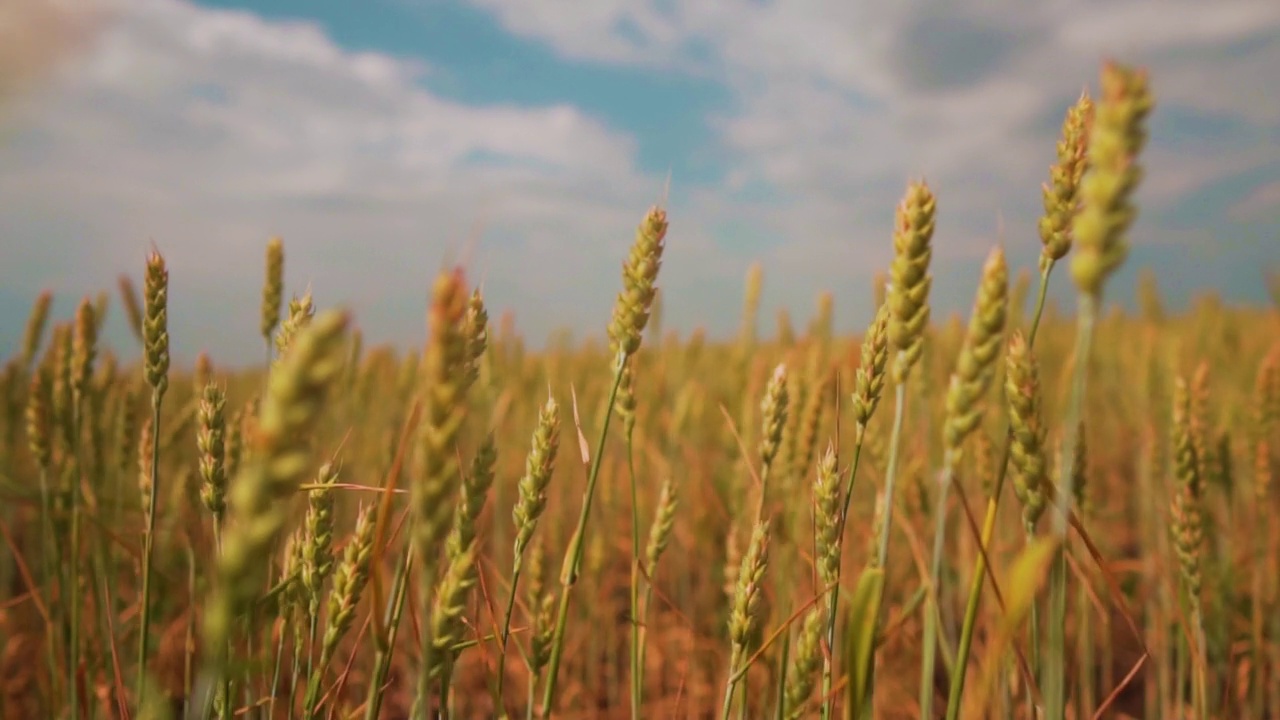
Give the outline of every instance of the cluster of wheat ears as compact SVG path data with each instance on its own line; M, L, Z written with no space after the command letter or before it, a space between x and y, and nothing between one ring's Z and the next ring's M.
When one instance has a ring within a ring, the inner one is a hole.
M0 717L9 718L330 718L519 717L919 718L1280 717L1280 626L1272 476L1280 443L1280 345L1276 310L1225 307L1210 295L1176 318L1164 314L1152 276L1143 276L1141 314L1102 313L1105 282L1125 260L1152 98L1144 71L1105 63L1095 100L1087 92L1067 111L1043 198L1038 271L1011 275L1001 246L985 260L968 325L930 321L935 194L924 182L909 184L892 228L894 261L877 283L875 316L858 341L833 336L831 294L799 337L784 313L773 341L757 337L762 268L749 271L742 330L734 343L661 335L659 277L669 220L655 207L639 223L607 330L608 342L528 352L507 318L491 329L483 295L456 267L433 280L422 353L365 348L347 312L316 309L310 292L284 305L284 247L269 241L260 323L267 366L244 372L220 371L205 353L181 382L170 366L167 262L157 250L147 257L140 298L128 276L120 278L120 302L142 351L130 365L97 345L109 298L86 299L44 339L52 295L38 297L23 345L5 367L2 452ZM1064 262L1079 305L1072 317L1059 316L1045 292Z

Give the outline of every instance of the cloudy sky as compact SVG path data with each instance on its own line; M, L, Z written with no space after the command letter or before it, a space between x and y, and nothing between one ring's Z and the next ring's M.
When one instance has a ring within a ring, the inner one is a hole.
M560 326L581 335L603 331L635 226L652 203L668 196L671 227L663 276L668 328L726 336L737 324L743 274L753 260L766 266L762 331L770 332L779 307L803 322L823 289L834 291L839 329L858 330L869 319L872 275L889 264L892 209L910 178L925 177L938 195L934 295L939 315L967 309L983 255L1000 241L1018 266L1031 267L1039 247L1033 228L1063 112L1110 57L1147 66L1157 100L1130 262L1113 283L1112 298L1127 302L1138 266L1153 267L1173 302L1208 286L1241 303L1264 300L1263 267L1280 259L1280 48L1280 3L1110 0L850 3L839 0L364 0L102 0L90 15L84 1L12 0L0 14L0 297L0 341L15 348L31 301L42 288L54 289L64 315L81 295L114 288L117 274L139 272L153 242L170 262L174 351L181 361L204 349L223 362L254 360L263 247L273 233L285 237L288 292L312 287L318 305L352 307L370 342L422 343L427 284L443 263L462 260L483 283L495 316L507 308L534 343ZM111 338L125 340L119 310L111 318ZM1070 301L1064 273L1057 297Z

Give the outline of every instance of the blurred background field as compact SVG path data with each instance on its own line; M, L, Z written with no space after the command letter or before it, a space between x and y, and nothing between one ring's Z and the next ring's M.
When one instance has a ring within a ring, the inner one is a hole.
M527 11L501 2L373 2L363 15L329 4L103 0L90 4L18 0L0 7L0 526L0 718L485 717L862 717L1280 717L1280 544L1274 476L1280 465L1280 106L1266 89L1280 51L1280 12L1265 2L1158 10L1139 1L1077 12L1007 8L665 7L648 2L587 17L550 3ZM1059 486L1076 513L1059 547Z

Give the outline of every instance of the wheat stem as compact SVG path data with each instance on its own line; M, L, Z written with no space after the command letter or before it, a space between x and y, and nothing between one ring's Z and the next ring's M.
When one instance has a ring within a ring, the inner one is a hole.
M543 695L541 712L543 720L551 720L554 704L557 678L562 659L570 596L579 574L583 553L585 532L600 471L605 442L628 356L619 351L616 362L604 418L592 457L587 486L576 527L566 554L560 577L562 587L552 641L552 647Z
M168 386L169 352L169 338L167 327L168 272L163 257L153 250L147 261L144 291L145 312L144 325L144 376L152 390L151 399L153 438L151 446L149 489L151 500L148 504L142 563L142 587L140 601L140 626L138 646L137 698L146 697L146 659L149 653L150 603L152 587L154 538L157 506L159 502L159 473L160 419L163 399Z
M988 569L987 556L994 533L999 504L1007 474L1012 444L1012 427L1006 434L1000 461L996 469L996 476L986 508L981 531L980 545L970 586L954 668L955 673L950 685L946 718L950 720L958 720L965 683L982 590ZM1042 265L1035 309L1027 337L1028 349L1034 347L1046 299L1049 279L1055 262L1051 261Z
M842 574L843 542L853 488L863 449L864 435L860 435L854 449L854 455L848 473L839 523L837 547L836 575L837 581L830 591L827 608L825 634L827 648L835 648L836 617L838 608L840 585L838 581ZM822 680L822 701L820 711L822 720L828 720L831 715L833 700L833 664L831 654L827 652L823 657Z
M1084 409L1088 362L1091 352L1096 316L1097 297L1083 293L1079 300L1077 336L1071 395L1064 426L1063 457L1057 477L1059 478L1052 531L1060 540L1065 541L1068 525L1067 518L1072 503L1070 464L1077 442L1077 432ZM1067 564L1065 552L1060 541L1055 550L1049 578L1050 598L1048 640L1045 668L1045 701L1048 720L1057 720L1065 716L1065 642Z
M387 629L384 637L376 639L377 649L366 701L365 720L379 720L381 704L385 694L384 684L391 663L407 593L408 580L411 572L414 558L413 545L409 544L399 560L393 582L391 596L385 611L383 626Z
M629 594L630 612L630 703L632 720L639 720L642 696L642 672L640 655L641 645L639 616L640 534L639 509L633 446L632 426L629 422L625 439L632 518L631 528L632 542L632 558Z

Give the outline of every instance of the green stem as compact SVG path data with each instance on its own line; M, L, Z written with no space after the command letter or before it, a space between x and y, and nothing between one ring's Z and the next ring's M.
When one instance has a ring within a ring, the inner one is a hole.
M970 587L948 699L946 720L958 720L977 617L983 587L988 569L987 558L994 532L999 504L1007 474L1011 451L1012 433L1011 428L1006 434L1000 462L996 470L996 477L986 508L980 540L980 546ZM1051 260L1042 269L1034 314L1028 334L1028 348L1034 347L1047 295L1048 283L1054 264Z
M1028 615L1028 631L1030 655L1029 661L1032 677L1038 677L1042 667L1042 655L1040 639L1040 618L1038 604L1032 601ZM1036 536L1035 527L1028 524L1025 529L1026 535L1025 543L1028 547L1034 540ZM1030 692L1027 699L1031 699Z
M451 683L452 669L452 650L447 648L444 652L445 657L442 660L441 676L438 689L439 703L437 716L446 720L452 720L452 709L449 702L449 691Z
M1177 680L1174 686L1176 697L1175 707L1180 714L1185 705L1187 687L1191 686L1192 709L1195 710L1195 688L1190 667L1194 662L1191 657L1192 653L1191 641L1186 639L1183 628L1177 626L1178 648L1178 653L1175 672Z
M829 649L834 649L836 618L838 608L844 537L853 489L865 439L865 428L859 428L852 461L847 479L837 534L836 584L830 590L826 620L826 644ZM830 720L833 703L833 672L832 651L824 654L823 662L821 720Z
M620 353L617 360L605 414L589 473L588 483L576 528L566 555L561 574L562 593L559 599L557 621L553 635L552 647L542 704L542 720L551 720L558 672L562 659L570 596L579 574L583 553L586 527L601 466L603 450L619 388L628 357Z
M1253 717L1262 717L1265 708L1266 678L1264 656L1266 648L1263 614L1264 597L1263 582L1267 562L1266 557L1269 535L1267 523L1268 513L1264 511L1257 514L1259 520L1260 530L1257 534L1256 554L1251 576L1251 613L1252 659L1251 695L1250 706Z
M1029 638L1030 670L1032 678L1039 678L1043 664L1043 657L1040 639L1040 627L1041 623L1038 603L1033 600L1028 611L1027 627ZM1027 708L1031 717L1036 717L1036 709L1035 698L1028 688L1026 695ZM1027 528L1028 544L1035 538L1034 528Z
M407 591L407 580L413 564L413 552L411 544L401 557L393 583L392 596L387 607L385 623L386 633L385 637L379 639L371 681L369 685L366 706L365 720L378 720L384 693L382 687L389 669Z
M230 673L228 672L223 675L221 691L221 703L220 716L222 720L234 720L234 712L231 699L232 695L232 683ZM227 645L230 646L230 640Z
M302 622L293 622L294 637L291 658L291 673L288 685L287 699L291 707L298 686L302 663L302 655L304 651L303 632L304 626ZM308 612L309 608L305 610L299 607L299 613ZM295 618L296 621L302 618Z
M318 631L319 613L318 602L315 607L310 610L310 629L308 642L306 647L307 669L307 677L310 678L315 672L315 661L314 648L316 641ZM296 678L293 684L297 684Z
M641 627L640 642L638 657L639 664L643 667L645 662L647 646L646 642L647 638L647 620L649 608L652 602L653 590L652 582L646 582L645 588L644 601L640 611L641 613L640 623ZM650 567L648 571L651 577L656 568Z
M632 560L630 590L630 637L631 641L630 656L631 667L630 682L631 687L630 698L631 714L632 720L639 720L642 692L643 670L640 664L641 645L640 624L638 618L639 610L640 524L631 427L628 427L626 434L626 447L631 501L632 523Z
M107 560L106 543L95 543L94 561L91 566L93 585L101 588L101 602L98 620L102 637L113 637L114 627L111 618L114 611L114 596L110 579L111 574L107 569ZM101 658L103 677L114 678L115 663L109 651ZM127 715L127 699L123 693L114 697L121 716ZM187 659L187 676L190 677L192 660ZM186 697L190 697L190 682L187 683Z
M940 588L942 560L945 550L947 503L953 478L953 459L949 458L945 461L945 467L939 495L935 508L935 530L930 584L927 589L924 613L924 626L920 688L921 718L932 718L932 705L935 692L933 681L937 652L939 617L938 588Z
M332 657L332 651L327 644L322 647L319 661L309 676L303 707L306 713L304 717L309 718L315 717L319 699L319 693L325 672Z
M505 663L507 646L510 632L510 624L518 591L519 582L522 570L523 548L518 548L513 563L511 588L503 618L500 636L500 645L497 669L497 684L495 693L499 703L502 704L503 690L505 683Z
M647 658L648 613L652 603L654 589L653 580L655 576L657 559L655 559L654 565L647 568L647 578L645 584L644 599L639 611L640 638L638 660L641 671L641 678L643 681L643 671ZM676 444L674 441L668 449L667 457L669 462L673 462ZM657 520L657 515L655 510L655 523Z
M195 614L189 612L186 625L186 646L184 650L184 671L183 698L191 698L194 679L194 665L195 653L188 651L194 647L195 623ZM188 574L188 597L194 599L196 595L197 573L197 561L195 550L189 540L187 546ZM143 699L139 698L137 702L141 703Z
M894 510L894 501L906 396L906 378L895 387L895 412L890 441L890 454L887 467L881 532L879 537L876 558L877 567L882 568L886 567ZM870 675L865 684L867 691L863 710L869 715L873 708L874 682L875 663L871 662L868 671ZM876 605L880 610L874 624L878 635L883 617L883 600L886 583L881 583L879 590L880 597Z
M83 601L80 595L80 571L81 491L80 474L84 471L80 461L81 401L80 397L73 409L73 455L74 471L68 474L70 483L70 508L71 512L69 580L65 601L69 605L70 622L68 662L69 694L72 720L79 720L79 691L77 679L80 662L80 615ZM139 664L140 674L144 666Z
M56 533L53 523L53 506L49 485L47 469L41 468L39 475L40 494L42 510L41 514L43 538L41 555L44 568L44 606L49 609L54 608L53 597L53 590L59 565L59 548L55 541ZM55 684L55 695L57 676L57 636L56 627L52 616L46 634L46 658L48 665L50 681Z
M153 441L151 444L150 491L142 561L142 587L140 603L140 630L138 651L137 680L137 698L145 698L146 674L145 670L148 654L150 619L150 598L151 592L155 521L159 494L158 475L161 397L153 391L152 412Z
M884 516L876 554L877 566L883 568L887 562L893 515L893 505L899 459L901 438L905 408L905 400L906 380L895 388L895 414L890 441L891 450L886 472L886 480L884 502Z
M1067 517L1072 508L1074 478L1071 469L1077 441L1077 429L1084 410L1087 375L1099 297L1083 293L1079 300L1078 323L1071 397L1065 425L1063 446L1057 475L1059 479L1056 506L1053 518L1053 532L1059 538L1049 579L1050 605L1045 682L1047 720L1061 720L1065 714L1065 632L1067 575L1065 547L1068 524Z
M782 637L782 645L778 667L777 680L775 689L776 697L774 720L784 720L786 709L786 685L790 646L790 632ZM790 615L790 609L785 615Z
M736 648L731 654L729 669L729 677L727 681L721 711L720 720L729 720L732 710L734 693L739 675L737 668L740 653Z
M1208 692L1207 667L1207 639L1204 627L1203 613L1199 599L1193 597L1189 600L1192 607L1192 619L1194 636L1197 647L1197 661L1193 663L1194 694L1195 698L1193 705L1196 709L1199 720L1208 720L1210 716L1210 704Z
M1079 588L1077 603L1078 621L1078 642L1079 706L1082 714L1090 711L1096 704L1094 681L1095 672L1093 639L1090 618L1090 605L1087 585L1082 583Z
M526 720L534 720L534 710L536 706L536 689L539 678L539 673L531 673L528 682L526 712Z
M275 718L275 709L277 702L278 691L283 667L283 661L285 641L285 631L288 624L287 616L281 628L277 641L273 666L273 675L271 685L271 696L268 706L268 717Z

